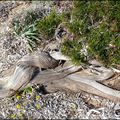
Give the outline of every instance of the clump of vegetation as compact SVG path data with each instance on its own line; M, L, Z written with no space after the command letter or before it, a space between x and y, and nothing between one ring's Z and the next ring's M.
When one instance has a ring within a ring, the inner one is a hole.
M24 89L23 92L24 95L28 93L31 94L32 94L33 90L33 88L32 87L28 87Z
M24 89L17 92L16 94L16 98L19 99L21 98L21 95L32 94L33 92L33 88L32 87L28 87Z
M42 14L41 12L41 15L37 13L34 11L28 11L24 19L24 22L22 23L21 24L20 20L15 20L13 23L14 29L14 33L19 36L26 40L28 47L28 48L31 52L35 46L36 48L37 43L39 40L39 33L36 27L36 21L41 18Z
M58 15L55 11L54 9L48 16L46 16L42 19L37 22L37 27L40 33L43 34L43 35L46 39L51 38L54 36L55 32L56 29L59 24L60 24L61 20L61 15Z
M42 36L43 38L41 39L49 39L53 37L55 32L55 30L58 25L61 21L61 16L57 14L55 10L54 10L47 16L43 16L41 12L41 15L39 15L35 12L34 11L28 12L27 13L26 17L24 19L24 25L22 22L21 24L19 20L14 21L14 25L13 23L14 29L14 33L19 36L26 39L28 47L28 48L31 52L35 46L36 48L37 42L41 41L40 40ZM44 17L41 17L42 16Z
M50 14L39 19L36 18L38 18L37 14L32 13L28 13L28 15L25 19L24 25L21 25L18 20L15 24L15 33L16 33L21 36L27 38L29 46L29 49L33 50L32 49L35 45L39 39L39 35L42 35L46 40L54 37L55 31L58 26L61 22L64 22L69 31L75 36L73 41L69 40L64 40L64 42L61 49L62 53L71 57L72 61L77 64L85 63L87 62L89 58L97 59L97 60L102 62L105 66L120 64L120 33L119 35L120 29L120 2L118 1L77 1L75 0L73 6L71 13L69 12L65 12L59 15L55 10L51 11L51 13ZM83 50L83 41L87 46L86 48L88 57L82 52Z
M88 54L93 58L97 59L103 63L108 66L111 65L116 64L120 64L120 34L119 36L120 28L120 2L118 1L74 1L74 5L71 16L72 19L68 22L67 26L72 33L74 33L75 37L75 40L72 41L68 40L66 45L66 40L62 47L62 53L63 53L69 56L74 60L77 62L84 62L83 59L85 57L81 56L80 51L83 49L81 48L83 47L79 46L78 41L84 39L86 42L88 47L87 48ZM70 51L72 53L70 53L66 51ZM72 45L72 48L69 46Z
M86 63L87 61L86 56L83 55L85 54L81 54L83 53L79 50L82 49L82 44L78 41L74 40L72 41L68 41L66 40L62 45L62 47L61 52L65 54L66 55L70 56L73 63L77 65L79 65L81 63Z

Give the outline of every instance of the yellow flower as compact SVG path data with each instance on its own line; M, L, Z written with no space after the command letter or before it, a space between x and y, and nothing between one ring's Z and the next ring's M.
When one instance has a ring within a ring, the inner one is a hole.
M40 96L38 94L36 97L36 100L39 100L40 98Z
M22 97L20 95L16 95L16 98L19 99Z
M16 107L18 109L20 109L21 105L20 107L20 104L17 104Z
M36 105L37 110L38 109L40 109L40 104L38 102Z

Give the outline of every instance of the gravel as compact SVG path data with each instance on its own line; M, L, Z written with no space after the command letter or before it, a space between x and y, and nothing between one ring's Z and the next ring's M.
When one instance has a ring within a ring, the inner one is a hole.
M88 94L82 91L80 93L76 93L72 94L68 92L64 91L59 91L55 93L51 93L47 94L43 91L38 89L39 86L35 86L37 87L34 87L32 93L24 93L18 94L18 93L14 96L10 98L5 98L0 100L0 119L26 119L24 118L31 119L83 119L120 119L120 103L116 104L111 101L94 95ZM17 6L21 5L30 4L30 5L39 7L39 5L45 7L45 9L50 9L51 5L51 2L36 2L34 1L33 3L29 2L23 2L8 1L4 2L0 2L0 21L4 23L8 28L9 29L5 29L2 24L0 27L1 32L2 31L0 35L0 73L7 70L10 67L17 61L26 54L29 52L26 50L26 46L23 40L16 37L11 31L8 24L7 19L9 15L11 10ZM58 3L55 5L59 5L58 10L60 11L68 8L68 5L66 8L62 5L66 6L68 2Z
M0 103L0 107L1 109L0 114L0 118L6 119L5 118L21 119L25 118L30 119L54 119L95 119L118 119L120 118L120 114L116 113L116 105L113 103L109 101L109 106L108 104L108 100L106 100L106 104L104 104L104 107L92 107L88 105L82 97L83 96L79 93L74 94L74 96L63 91L55 92L57 93L45 94L45 95L40 92L38 92L34 89L32 93L30 93L18 95L13 96L12 98L2 99ZM118 103L117 105L117 111L119 107L120 109L120 105ZM84 93L84 95L89 95L86 93Z

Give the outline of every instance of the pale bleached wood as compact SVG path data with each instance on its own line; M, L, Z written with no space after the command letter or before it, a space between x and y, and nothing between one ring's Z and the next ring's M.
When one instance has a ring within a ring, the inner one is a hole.
M57 59L53 58L47 53L46 52L44 53L45 52L36 54L32 53L32 55L26 56L20 60L19 61L16 65L15 70L12 75L5 78L3 79L7 82L4 82L4 84L1 84L0 93L0 98L2 98L10 96L14 94L16 90L17 91L23 89L29 86L33 86L35 84L42 84L48 87L50 91L54 91L64 89L69 91L70 90L76 92L80 91L81 90L106 98L107 98L115 102L120 102L120 91L112 89L104 85L103 84L101 80L101 83L97 82L97 77L99 78L99 76L95 77L94 75L92 78L85 76L84 77L78 72L82 70L82 67L80 66L75 66L70 63L66 65L60 66L59 62L60 62L58 58ZM41 68L45 68L47 70L42 71L41 72ZM101 78L105 79L102 76L105 73L101 73L101 77ZM110 71L108 70L106 69L106 71ZM64 55L63 57L60 58L64 58Z

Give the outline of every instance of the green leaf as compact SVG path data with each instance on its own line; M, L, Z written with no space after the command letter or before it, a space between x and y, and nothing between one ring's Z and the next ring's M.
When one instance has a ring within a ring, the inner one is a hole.
M33 91L32 87L27 87L29 88L25 88L23 92L23 94L25 94L30 93L30 95Z

